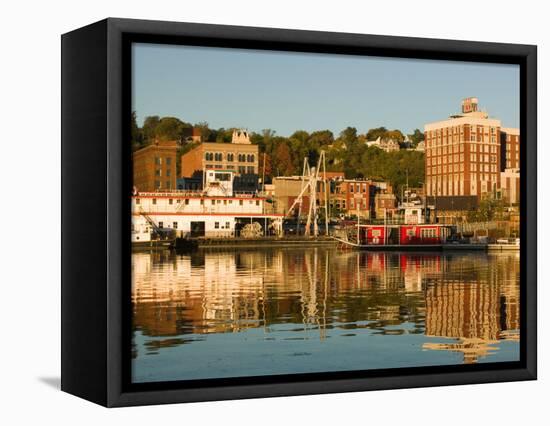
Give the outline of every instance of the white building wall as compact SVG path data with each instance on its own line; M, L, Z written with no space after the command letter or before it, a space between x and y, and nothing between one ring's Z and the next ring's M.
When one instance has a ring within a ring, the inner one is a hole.
M225 214L229 213L233 214L262 214L264 198L247 198L213 197L209 198L203 197L180 197L176 195L170 197L164 194L157 197L148 195L132 197L132 211L150 213L156 213L205 214L212 214L216 213Z

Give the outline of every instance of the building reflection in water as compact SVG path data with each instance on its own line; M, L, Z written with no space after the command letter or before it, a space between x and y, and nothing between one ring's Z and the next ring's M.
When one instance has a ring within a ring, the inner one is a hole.
M177 254L166 251L134 253L132 257L133 288L132 293L134 330L149 338L145 346L148 354L157 354L162 348L187 344L206 339L210 333L238 333L252 328L264 330L267 340L274 329L283 330L288 326L294 339L311 338L312 333L323 341L334 328L349 330L349 336L353 336L353 330L368 328L378 335L418 334L439 339L423 342L422 351L448 351L462 353L464 363L472 363L496 350L498 340L519 340L519 254L460 253L456 254L426 253L340 252L331 249L310 248L306 249L289 249L201 251L190 254ZM134 356L143 355L142 350L134 347Z

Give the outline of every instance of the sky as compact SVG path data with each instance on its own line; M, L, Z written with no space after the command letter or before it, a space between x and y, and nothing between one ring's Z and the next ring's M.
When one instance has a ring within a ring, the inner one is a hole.
M368 129L382 126L411 134L415 128L423 129L424 124L445 119L452 114L460 111L460 102L464 97L474 96L479 99L479 107L492 117L500 119L503 127L519 127L519 66L513 65L371 57L347 55L283 52L220 48L145 44L134 44L132 50L132 105L140 126L147 115L173 116L190 123L207 122L211 128L228 128L237 127L259 132L265 129L275 130L277 135L289 136L296 130L310 131L329 129L337 136L346 126L356 127L359 133L365 133Z

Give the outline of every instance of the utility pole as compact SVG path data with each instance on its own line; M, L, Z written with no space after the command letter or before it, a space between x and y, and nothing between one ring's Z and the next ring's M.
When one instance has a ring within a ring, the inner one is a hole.
M264 163L262 169L262 192L265 193L265 155L266 155L264 151Z

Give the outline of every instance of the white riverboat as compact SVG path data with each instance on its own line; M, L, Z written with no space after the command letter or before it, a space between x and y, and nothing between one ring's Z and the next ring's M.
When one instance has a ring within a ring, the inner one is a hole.
M257 236L278 235L282 234L282 225L283 215L274 213L270 199L258 193L238 193L233 190L234 172L222 170L209 170L206 172L204 189L196 191L183 190L154 192L135 192L132 197L132 242L137 246L169 230L177 238L236 238L246 236Z

